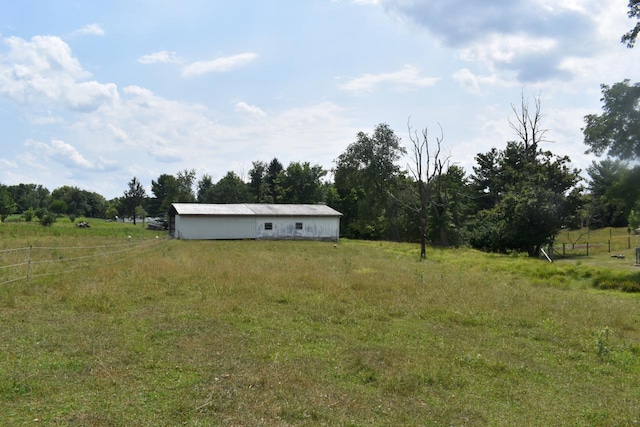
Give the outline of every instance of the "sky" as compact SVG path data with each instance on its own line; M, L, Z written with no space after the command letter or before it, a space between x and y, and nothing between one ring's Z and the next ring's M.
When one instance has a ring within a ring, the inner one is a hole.
M231 170L246 180L253 161L308 162L331 170L335 160L362 132L370 134L380 122L388 124L409 150L409 127L420 132L426 128L433 142L443 134L442 148L451 162L472 173L475 156L517 138L509 123L515 121L513 107L540 97L546 141L541 148L570 157L573 166L585 170L598 157L585 154L582 131L585 115L601 113L601 84L611 85L622 80L640 81L640 47L628 50L619 40L635 23L627 17L627 0L114 0L105 2L72 0L0 1L0 184L35 183L52 190L67 184L111 198L122 196L135 176L151 195L151 182L163 174L195 169L198 180L207 173L216 182ZM411 162L409 155L398 163L404 170Z

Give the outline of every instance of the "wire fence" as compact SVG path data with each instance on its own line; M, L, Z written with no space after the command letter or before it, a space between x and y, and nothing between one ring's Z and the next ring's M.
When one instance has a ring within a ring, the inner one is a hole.
M157 239L133 240L122 244L87 246L33 246L0 250L0 286L10 283L23 280L27 282L32 279L83 270L93 269L127 260L144 254L160 247L167 239Z
M640 246L640 237L636 235L630 236L615 236L603 241L587 241L581 240L574 242L555 243L552 248L553 256L560 257L592 256L594 255L624 253L637 247Z

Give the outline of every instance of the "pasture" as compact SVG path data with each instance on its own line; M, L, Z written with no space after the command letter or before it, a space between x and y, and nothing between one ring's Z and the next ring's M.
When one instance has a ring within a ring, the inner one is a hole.
M625 283L640 286L640 276L630 255L623 264L601 264L569 259L553 264L521 257L486 254L466 249L447 250L428 248L426 261L420 262L418 245L343 240L339 244L295 241L169 241L138 225L94 222L91 229L76 229L70 224L56 223L51 229L29 224L0 224L1 250L29 247L100 247L99 256L45 267L52 273L2 284L0 294L0 425L158 426L415 425L511 426L516 425L638 425L640 416L640 293L594 288L594 283ZM46 258L66 261L62 248ZM107 248L131 245L125 256Z

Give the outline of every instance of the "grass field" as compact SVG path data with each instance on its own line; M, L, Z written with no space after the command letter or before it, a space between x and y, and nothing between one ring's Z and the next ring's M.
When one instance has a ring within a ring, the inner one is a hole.
M640 284L637 266L568 260L553 264L516 256L500 256L463 249L428 249L426 261L420 263L417 245L343 240L339 243L256 241L187 241L155 239L155 233L127 224L99 223L84 231L62 222L48 228L23 224L0 224L1 250L37 245L44 247L141 245L154 239L158 242L132 256L111 259L110 253L77 271L68 264L54 274L7 283L0 287L0 425L168 426L403 425L459 425L482 426L543 425L639 425L640 414L640 293L594 288L598 282Z

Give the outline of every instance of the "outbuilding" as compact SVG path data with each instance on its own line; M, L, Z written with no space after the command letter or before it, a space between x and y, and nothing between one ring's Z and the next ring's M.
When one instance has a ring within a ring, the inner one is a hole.
M341 213L325 205L297 204L213 204L173 203L169 212L169 233L171 237L182 239L214 240L219 239L289 239L337 241L339 237L339 230Z

